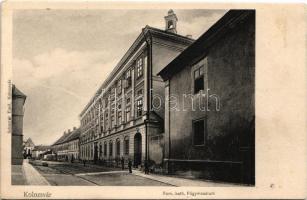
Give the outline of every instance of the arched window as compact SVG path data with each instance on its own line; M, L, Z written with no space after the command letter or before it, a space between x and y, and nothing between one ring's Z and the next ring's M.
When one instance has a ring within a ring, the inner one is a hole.
M129 154L129 138L127 135L124 139L124 154L127 155Z
M116 155L119 156L120 156L120 140L118 137L116 140Z
M107 156L107 142L105 140L104 145L104 156Z
M111 157L113 154L113 144L112 140L110 140L109 145L109 156Z
M99 143L99 157L103 156L102 155L102 143Z

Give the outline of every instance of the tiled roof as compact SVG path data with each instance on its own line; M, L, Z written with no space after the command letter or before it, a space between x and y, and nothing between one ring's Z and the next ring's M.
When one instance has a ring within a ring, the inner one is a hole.
M63 134L52 146L63 143L63 142L65 139L66 138L69 136L69 133L65 133L67 134Z
M80 129L78 128L68 133L64 134L54 143L53 144L52 146L65 143L73 140L78 139L81 133Z
M112 79L113 81L114 76L117 72L124 64L128 59L131 54L138 46L144 39L144 34L145 36L148 32L151 35L158 35L182 41L189 44L193 43L195 40L191 38L174 33L163 30L146 25L142 30L138 37L136 39L123 56L118 63L107 77L103 82L100 87L91 98L90 100L83 109L80 114L81 117L86 111L88 107L92 104L94 100L99 94L102 88L104 88L109 84Z
M210 47L218 38L223 36L228 30L232 29L237 25L241 23L241 22L249 17L255 16L254 10L230 10L219 20L212 26L192 44L187 48L158 73L164 81L169 79L187 65L192 60L204 54L204 52L210 48Z
M49 147L51 146L43 145L37 145L39 146L35 146L33 150L34 151L45 151L51 148Z
M24 145L27 147L31 146L35 146L35 145L31 138L28 138Z
M80 129L79 128L77 129L72 131L70 135L66 138L64 142L68 142L73 140L78 139L81 133Z

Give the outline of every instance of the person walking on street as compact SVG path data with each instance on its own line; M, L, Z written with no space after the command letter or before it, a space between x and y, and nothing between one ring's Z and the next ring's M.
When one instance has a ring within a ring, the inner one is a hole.
M123 171L124 169L124 159L125 158L121 157L121 165Z
M129 173L132 173L132 163L130 158L128 162Z

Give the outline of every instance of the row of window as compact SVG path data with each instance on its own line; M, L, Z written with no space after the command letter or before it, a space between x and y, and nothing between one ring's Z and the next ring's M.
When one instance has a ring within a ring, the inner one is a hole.
M87 141L95 138L95 132L100 134L105 131L109 129L108 128L112 129L116 127L117 126L119 126L124 123L128 123L131 119L131 105L128 105L125 110L126 111L119 110L117 113L117 121L115 121L115 114L113 113L110 118L110 127L108 127L109 125L108 112L106 112L105 116L105 120L103 124L103 114L100 119L101 119L100 128L99 125L99 121L96 122L96 126L95 129L91 135L90 138L86 139L85 140ZM136 117L138 118L142 116L143 114L143 98L140 98L136 100ZM83 143L84 141L84 140L82 141ZM124 113L124 117L123 115Z
M99 144L99 146L94 147L91 145L82 147L82 150L84 151L81 151L82 157L93 157L95 152L95 150L99 157L100 156L104 155L106 158L108 152L110 157L114 156L113 155L113 142L111 139L108 143L106 140L103 144ZM129 139L127 135L122 142L123 154L125 155L129 155ZM115 154L116 156L120 156L121 144L121 142L119 138L117 138L115 142ZM109 151L106 150L110 149L109 150ZM96 148L98 149L95 149Z
M78 150L78 141L73 141L75 142L70 143L68 147L69 150Z
M128 69L125 73L123 81L122 79L119 79L117 82L117 94L121 94L123 85L125 89L130 88L130 87L132 84L132 82L131 69ZM147 63L147 57L143 58L143 56L136 61L136 79L138 79L142 77L143 75L144 67L146 67ZM82 126L89 123L94 117L96 114L96 117L98 113L97 109L92 109L85 115L81 121L81 124ZM110 99L113 100L115 99L115 88L112 88L111 91ZM107 98L104 102L106 108L108 105L109 100ZM97 108L100 106L96 105L94 106ZM102 108L102 105L99 107Z

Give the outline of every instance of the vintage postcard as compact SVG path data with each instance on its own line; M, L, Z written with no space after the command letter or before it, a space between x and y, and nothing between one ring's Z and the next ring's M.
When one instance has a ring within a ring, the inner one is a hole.
M307 10L303 4L230 4L167 2L163 3L135 2L108 2L68 1L58 2L38 1L34 2L8 1L1 4L1 198L6 199L172 199L279 198L306 198L307 179L306 130L306 28Z

